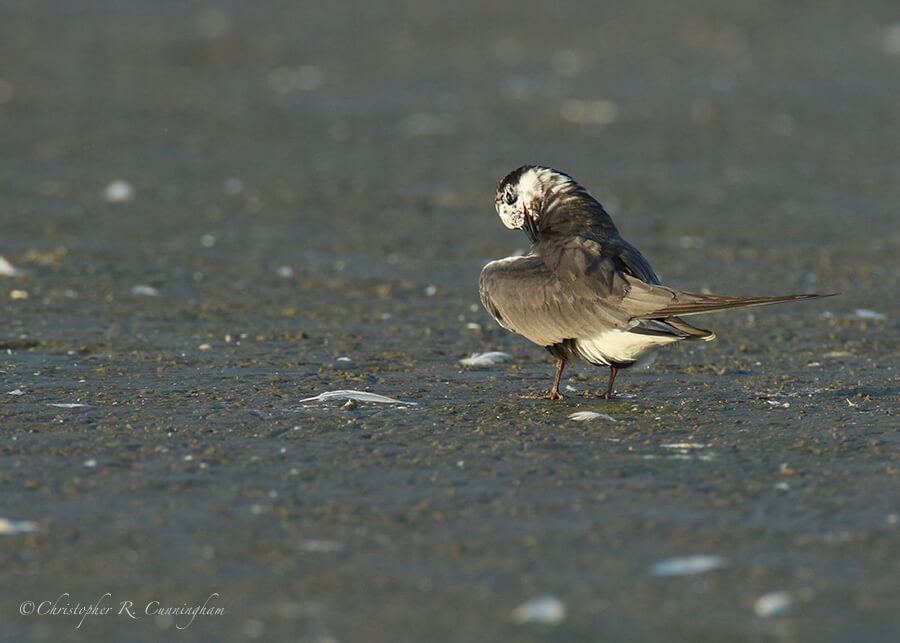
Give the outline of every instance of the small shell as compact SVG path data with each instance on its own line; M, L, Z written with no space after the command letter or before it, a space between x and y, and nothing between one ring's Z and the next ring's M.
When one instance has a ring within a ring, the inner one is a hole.
M534 623L555 624L562 622L566 615L566 609L564 603L557 597L550 595L546 595L531 599L520 605L513 610L511 617L516 624Z
M616 418L608 414L605 414L592 411L579 411L568 415L569 419L576 421L587 421L597 419L601 419L613 422L617 422Z
M21 276L25 272L16 268L4 257L0 254L0 276Z
M754 603L753 610L757 616L764 618L778 615L788 610L793 604L793 597L791 593L787 591L773 591L760 596Z
M352 390L336 390L322 393L318 395L300 400L300 403L324 401L335 399L345 399L354 400L358 402L365 402L395 404L414 405L418 403L405 401L377 394L364 391Z
M699 574L725 567L727 562L725 558L717 555L694 555L690 556L671 558L655 563L652 567L652 573L656 576L677 576Z
M16 520L3 517L0 517L0 535L13 535L27 533L31 533L37 530L38 526L37 522L26 520Z
M511 356L507 353L496 351L481 353L473 353L470 357L459 360L464 366L475 367L475 368L493 365L494 364L501 363Z
M103 190L101 195L104 201L111 203L120 203L132 200L135 196L135 189L130 183L124 180L115 180L108 184Z

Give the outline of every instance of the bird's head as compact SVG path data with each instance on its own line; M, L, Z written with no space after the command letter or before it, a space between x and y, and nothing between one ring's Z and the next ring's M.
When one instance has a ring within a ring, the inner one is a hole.
M532 242L536 241L547 213L557 202L580 188L571 177L547 167L525 165L507 174L499 184L495 199L495 206L498 214L506 227L512 229L520 229L526 232Z

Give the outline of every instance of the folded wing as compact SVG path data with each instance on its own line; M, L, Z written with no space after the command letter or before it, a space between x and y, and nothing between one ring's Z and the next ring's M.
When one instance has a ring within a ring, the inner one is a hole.
M715 338L713 332L692 326L678 317L736 308L752 307L825 296L810 294L763 297L721 296L682 292L644 281L618 256L606 256L595 243L566 243L543 256L534 253L491 262L481 271L480 286L482 303L500 325L542 346L550 346L568 339L585 339L615 330L680 339L685 338L709 340ZM655 276L648 264L639 271L655 281Z

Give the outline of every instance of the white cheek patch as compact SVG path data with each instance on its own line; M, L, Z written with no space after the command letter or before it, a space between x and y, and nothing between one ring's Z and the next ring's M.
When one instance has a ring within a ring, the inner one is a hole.
M517 229L522 227L524 223L524 213L516 207L516 204L510 205L502 204L498 204L497 207L498 214L506 227L512 229Z
M544 194L544 181L541 180L551 173L549 170L542 168L529 170L523 174L519 181L518 186L519 203L522 203L527 209L529 214L536 223L539 219L539 209L538 205ZM520 213L520 217L524 220L524 213Z

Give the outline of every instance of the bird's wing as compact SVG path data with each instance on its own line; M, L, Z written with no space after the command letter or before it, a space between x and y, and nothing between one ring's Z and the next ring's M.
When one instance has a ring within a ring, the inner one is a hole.
M737 308L756 307L797 300L817 298L831 295L809 294L770 296L730 296L684 292L660 285L648 262L635 248L619 237L599 241L583 237L573 237L542 249L542 256L550 269L566 282L577 284L586 281L585 286L593 288L597 296L606 297L613 291L618 298L614 300L623 308L630 320L667 320L671 318ZM614 281L619 284L616 288L609 290Z
M652 269L640 253L624 241L618 240L616 245L582 237L573 237L551 244L537 244L530 255L503 259L488 264L481 273L480 291L483 304L501 326L524 336L539 345L548 346L570 339L592 338L610 330L632 331L644 334L681 338L714 336L708 331L695 328L678 319L643 318L636 315L669 305L678 299L675 291L643 282L635 272L656 280ZM632 303L632 292L636 287L640 297Z
M679 291L661 286L643 283L639 280L626 277L629 287L629 295L623 304L634 319L667 319L678 316L686 316L739 308L746 308L764 306L779 303L832 296L832 294L820 294L816 293L773 296L735 296L693 293Z
M480 291L483 304L501 326L519 334L540 345L548 346L570 339L589 338L611 330L618 330L683 338L713 339L713 332L694 327L677 317L733 308L758 306L822 296L818 295L794 295L770 297L743 297L708 295L682 292L642 280L624 267L621 255L612 255L596 241L574 238L543 248L534 247L541 252L490 262L481 272Z
M611 256L624 272L646 283L656 285L660 284L659 280L649 263L641 253L632 245L619 238L615 246L613 246Z
M561 278L536 255L505 258L490 263L481 271L480 292L483 304L501 326L519 334L542 346L554 345L567 339L589 337L614 329L628 329L630 322L628 314L616 304L624 295L625 285L611 264L605 268L594 265L582 278L572 281Z

